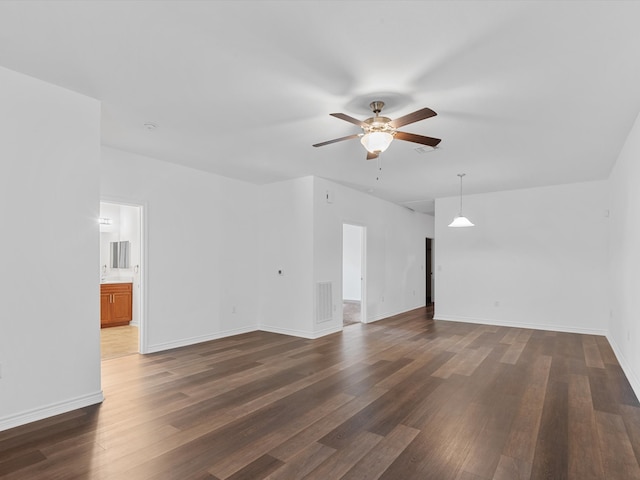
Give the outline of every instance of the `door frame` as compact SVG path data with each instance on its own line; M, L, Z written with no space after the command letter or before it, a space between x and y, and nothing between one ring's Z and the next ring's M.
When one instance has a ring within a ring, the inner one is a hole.
M111 196L100 196L100 203L109 203L139 208L140 216L140 246L141 250L140 254L139 277L140 286L139 291L139 335L138 350L140 354L144 354L149 353L148 344L148 334L147 336L148 325L147 310L148 312L147 281L148 249L148 231L147 216L148 204L145 202L138 202L127 199Z

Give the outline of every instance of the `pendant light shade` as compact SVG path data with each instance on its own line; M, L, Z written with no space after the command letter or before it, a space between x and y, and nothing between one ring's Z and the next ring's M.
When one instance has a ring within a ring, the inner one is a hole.
M462 177L467 175L463 173L458 175L460 178L460 208L459 213L448 226L451 227L469 227L476 226L462 214Z
M469 227L476 226L471 222L465 217L463 216L458 216L454 218L454 220L447 226L452 227Z

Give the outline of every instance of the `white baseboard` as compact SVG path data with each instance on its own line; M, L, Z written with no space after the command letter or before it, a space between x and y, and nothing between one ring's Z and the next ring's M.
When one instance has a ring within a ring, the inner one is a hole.
M100 391L93 394L85 395L61 402L55 403L2 418L0 418L0 431L6 430L40 420L81 408L100 403L104 400L103 392Z
M438 314L433 319L438 320L458 322L489 325L531 329L538 330L543 330L560 332L586 334L603 336L607 336L607 330L603 329L598 329L582 328L564 325L542 324L511 322L493 319L469 317L454 315Z
M640 399L640 381L634 371L633 371L618 345L610 334L607 334L607 339L613 350L616 357L636 396L636 397Z
M342 331L342 325L328 327L321 330L315 332L311 332L291 329L264 325L260 325L259 330L262 331L286 335L299 337L309 339L316 339L324 336L329 334L336 333Z
M258 330L258 328L254 326L228 330L207 335L186 338L170 342L168 342L152 345L148 345L147 349L145 353L155 353L163 351L187 346L200 343L219 339L240 334L252 332Z

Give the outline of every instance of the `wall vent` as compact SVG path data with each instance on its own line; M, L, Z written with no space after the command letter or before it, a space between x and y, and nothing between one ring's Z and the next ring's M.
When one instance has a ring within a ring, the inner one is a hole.
M321 323L333 320L332 309L333 311L332 298L332 282L318 282L316 292L316 323Z

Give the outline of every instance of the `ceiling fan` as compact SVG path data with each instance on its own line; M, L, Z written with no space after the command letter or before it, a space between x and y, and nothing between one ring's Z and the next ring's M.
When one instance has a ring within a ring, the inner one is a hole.
M422 144L434 147L440 143L440 139L398 131L397 128L412 123L435 116L438 114L427 107L393 120L379 115L384 106L384 101L374 101L369 105L375 116L362 121L342 113L331 113L330 115L359 126L363 129L363 133L355 134L312 145L318 147L354 138L360 137L362 145L367 149L367 160L376 159L378 155L386 150L394 138L401 140Z

